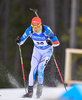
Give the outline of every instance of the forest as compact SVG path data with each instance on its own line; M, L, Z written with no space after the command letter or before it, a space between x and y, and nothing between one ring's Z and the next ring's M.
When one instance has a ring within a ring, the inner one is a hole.
M82 49L82 0L0 0L0 88L23 87L23 79L21 63L20 58L19 48L15 41L15 40L17 37L17 36L21 37L25 31L30 25L31 23L31 19L36 16L35 13L30 10L30 8L39 10L38 11L38 14L41 19L42 19L42 23L50 27L54 33L58 38L60 42L60 46L54 48L54 54L58 64L60 70L63 77L64 79L65 60L65 49L68 48L75 48ZM49 86L55 86L59 83L61 83L61 80L58 72L55 65L53 57L52 57L45 69L44 84L44 85ZM27 85L28 83L28 77L30 69L30 64L33 47L34 45L32 40L30 39L32 38L28 38L26 42L21 46L22 55L23 59L24 68L26 80ZM78 80L82 80L81 71L82 73L82 55L76 54L78 55L73 55L73 59L72 64L75 68L74 70L75 70L74 74L73 79ZM37 82L37 77L36 80Z

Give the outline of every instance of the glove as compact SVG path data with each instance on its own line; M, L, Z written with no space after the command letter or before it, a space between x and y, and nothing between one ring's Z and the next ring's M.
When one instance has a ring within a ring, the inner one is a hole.
M46 41L48 45L53 45L52 41L48 39Z
M21 41L21 40L18 36L16 39L16 43L20 43Z

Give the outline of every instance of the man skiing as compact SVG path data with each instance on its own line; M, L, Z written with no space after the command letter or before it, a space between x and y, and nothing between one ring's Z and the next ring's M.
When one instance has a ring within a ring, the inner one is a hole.
M31 61L31 67L29 75L29 80L28 89L28 93L27 93L22 97L27 97L31 98L33 94L33 83L34 85L36 70L38 73L38 82L36 94L38 98L42 95L42 89L44 77L44 70L52 55L52 54L51 50L49 46L51 46L53 52L53 47L55 47L59 45L60 44L59 41L50 28L50 27L43 24L42 23L41 19L38 17L34 17L31 22L31 25L27 28L25 32L20 39L19 36L16 40L17 45L18 44L20 43L20 45L24 44L24 42L28 39L26 38L31 37L32 41L33 39L34 45Z

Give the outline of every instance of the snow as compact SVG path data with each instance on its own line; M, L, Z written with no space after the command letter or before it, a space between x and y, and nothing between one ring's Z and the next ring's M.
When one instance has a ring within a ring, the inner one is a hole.
M25 89L23 88L14 88L4 89L0 89L0 93L1 97L0 95L0 100L35 100L36 98L36 87L34 87L33 92L34 90L33 95L34 96L30 99L31 98L22 98L22 97L25 93ZM65 93L66 92L64 87L43 87L43 91L42 96L37 100L58 100L58 98L63 94L61 93Z

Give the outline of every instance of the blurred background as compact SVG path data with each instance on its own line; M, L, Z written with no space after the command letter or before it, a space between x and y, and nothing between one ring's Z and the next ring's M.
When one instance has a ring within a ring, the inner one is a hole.
M59 68L64 79L65 60L65 49L68 48L75 48L82 49L82 0L0 0L0 88L23 87L24 85L22 73L22 69L20 59L19 47L18 46L15 42L15 40L17 36L21 37L25 30L30 26L32 17L35 17L35 13L29 10L31 9L29 8L38 9L38 14L41 19L43 24L50 26L50 27L54 33L58 38L60 42L60 46L54 48L54 54L56 58L58 65ZM59 74L54 63L53 56L45 69L44 84L46 86L57 86L57 84L61 83L61 80ZM22 51L22 55L24 64L25 75L26 79L26 83L28 84L28 77L30 69L30 64L33 46L33 42L32 42L31 38L28 38L26 42L21 46ZM72 73L73 73L72 79L77 80L82 80L82 55L80 54L73 54L72 60L72 64L73 68L74 68ZM36 76L36 80L37 82L37 78Z

